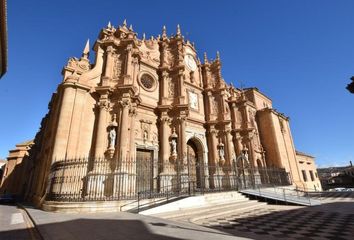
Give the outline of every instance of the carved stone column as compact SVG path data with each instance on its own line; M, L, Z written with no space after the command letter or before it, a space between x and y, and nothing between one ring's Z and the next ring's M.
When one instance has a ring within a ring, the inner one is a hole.
M171 121L171 119L167 116L162 116L160 120L160 154L159 152L160 159L160 164L162 164L162 171L159 173L160 179L159 185L162 192L166 191L170 191L172 187L172 175L174 172L174 167L173 169L174 164L170 165L169 159L171 154L170 142L169 141L171 135L171 131L169 125ZM177 157L174 161L178 161ZM173 140L176 141L176 139Z
M231 104L230 112L231 111L232 127L232 129L236 130L234 129L236 129L237 121L238 120L237 117L237 111L236 113L237 109L236 104L237 103L233 102Z
M135 151L136 149L135 142L132 140L135 139L134 133L135 135L135 123L137 114L136 110L136 106L134 106L130 109L129 114L131 124L130 125L130 158L134 163L136 160Z
M218 154L217 143L218 145L217 136L217 130L216 130L213 128L211 128L209 132L210 134L211 145L212 149L208 150L212 152L212 158L210 162L211 165L216 167L218 163Z
M112 78L114 58L113 59L114 52L114 48L112 46L108 46L106 50L106 61L105 76L103 78L103 86L107 86Z
M178 100L179 98L179 104L183 104L185 103L184 99L185 101L185 94L184 77L184 70L182 69L180 69L178 73L178 79L179 77L178 81L179 93Z
M160 120L160 130L161 134L160 139L160 154L161 164L163 165L163 169L162 172L164 173L168 172L167 166L169 158L170 158L170 148L169 137L171 132L170 129L169 125L171 120L170 119L168 116L162 116Z
M95 158L103 157L106 149L106 141L105 141L107 137L106 124L107 113L108 105L108 96L109 95L105 94L101 96L99 102L98 101L97 106L99 110L97 126L96 140L95 149Z
M234 143L235 150L237 157L241 155L243 147L242 144L242 138L239 132L233 131L234 136L234 140L235 144Z
M179 123L179 145L178 157L182 163L187 163L187 158L186 154L187 152L186 133L186 125L185 120L186 122L186 117L184 116L180 116L182 117L177 117L177 119Z
M128 130L129 114L130 100L129 98L125 98L120 101L120 104L122 109L121 122L120 127L120 131L119 142L118 140L119 145L116 147L119 147L119 156L118 161L122 162L126 161L127 149L128 151L127 144L129 139Z
M131 83L132 69L132 46L130 43L126 48L126 70L124 80L124 85L132 84Z
M63 160L66 156L67 141L69 136L70 122L73 106L75 89L71 87L67 87L63 86L63 95L61 105L58 122L57 130L54 143L53 157L52 161L61 160Z
M233 159L232 160L233 156L234 148L232 140L231 131L230 129L229 129L225 131L226 142L228 158L228 164L231 166Z
M161 104L163 105L167 104L167 103L166 99L167 100L169 96L167 95L169 95L168 91L169 85L169 81L168 72L164 70L165 71L162 71L161 75L162 79L161 94L161 101L162 99Z

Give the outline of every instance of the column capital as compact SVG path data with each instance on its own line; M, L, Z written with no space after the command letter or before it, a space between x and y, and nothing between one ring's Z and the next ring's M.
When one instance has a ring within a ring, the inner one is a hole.
M115 48L114 47L110 45L111 46L107 46L106 51L108 54L113 54L115 52Z
M132 44L128 44L126 48L127 52L131 52L133 47L133 45Z
M166 116L162 116L159 120L160 120L160 122L164 124L168 124L171 123L171 118Z
M137 110L136 112L137 108L135 107L131 107L129 110L129 116L134 117L137 115Z
M110 106L109 102L107 98L100 98L100 99L96 104L97 107L103 110L103 109L108 110L109 106Z
M130 106L131 104L131 103L130 99L123 99L119 101L119 104L124 108L126 108Z
M180 77L184 77L184 69L180 68L178 71L178 76Z
M210 129L208 132L209 134L217 136L216 135L220 132L218 130L214 129Z
M181 123L185 122L187 117L185 116L180 116L176 118L179 123Z

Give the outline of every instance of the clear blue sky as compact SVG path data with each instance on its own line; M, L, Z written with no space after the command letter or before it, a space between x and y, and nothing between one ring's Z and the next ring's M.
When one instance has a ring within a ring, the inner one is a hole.
M167 26L168 33L174 33L178 22L181 26L183 35L195 42L200 58L205 50L210 58L214 58L216 50L220 51L223 64L222 74L226 81L238 86L240 79L247 87L256 86L273 100L274 107L291 118L291 124L294 141L297 149L315 155L319 166L343 165L354 159L354 97L344 88L354 73L354 1L349 0L333 1L326 0L268 1L142 1L110 1L102 0L70 1L66 0L56 1L34 0L30 1L10 0L8 4L8 31L9 65L7 74L0 80L0 157L5 158L16 143L33 138L39 128L41 119L47 113L47 106L52 93L61 81L61 70L70 56L79 56L88 37L93 43L101 28L111 21L113 25L121 24L125 17L141 37L144 31L148 36L160 34L163 25Z

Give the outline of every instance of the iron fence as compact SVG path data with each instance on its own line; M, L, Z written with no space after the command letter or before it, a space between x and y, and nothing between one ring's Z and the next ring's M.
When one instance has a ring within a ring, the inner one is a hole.
M281 186L290 185L291 181L287 172L281 168L241 168L233 164L215 165L211 165L195 162L191 163L178 161L145 161L138 160L122 162L118 162L104 158L83 158L79 159L67 159L53 163L50 174L49 185L46 196L46 199L50 201L66 201L70 202L81 201L103 201L137 199L178 196L200 194L207 192L239 190L241 189L271 186Z

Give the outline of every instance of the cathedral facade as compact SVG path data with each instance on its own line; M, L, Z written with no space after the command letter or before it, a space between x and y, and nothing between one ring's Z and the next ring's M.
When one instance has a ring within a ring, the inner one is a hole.
M194 44L184 39L178 25L176 33L168 37L165 26L160 36L139 39L136 32L125 23L116 28L110 24L100 32L98 38L93 47L96 59L91 63L89 59L90 50L88 41L81 58L70 58L62 72L63 80L54 94L49 105L49 110L36 137L30 154L32 158L32 169L25 196L40 204L46 201L55 201L75 199L93 200L122 199L144 191L159 192L188 189L204 189L234 189L247 186L246 176L253 175L253 184L270 183L271 169L279 169L285 176L276 175L290 185L301 187L303 183L296 158L296 153L289 125L289 119L272 108L272 100L255 88L240 89L226 83L221 74L221 63L219 52L213 61L205 54L202 62L198 57Z

